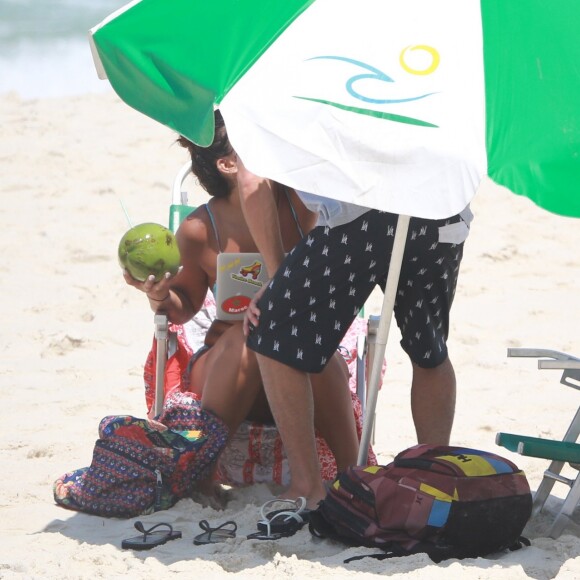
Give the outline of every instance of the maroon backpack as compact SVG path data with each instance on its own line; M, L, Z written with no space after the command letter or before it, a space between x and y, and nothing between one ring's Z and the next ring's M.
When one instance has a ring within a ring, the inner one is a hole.
M388 466L350 467L336 479L324 499L310 517L310 530L315 536L335 539L351 545L381 548L383 553L372 557L384 558L425 552L436 562L449 558L479 557L507 549L515 549L529 543L521 534L531 514L532 497L525 474L511 461L489 452L461 447L417 445L398 454Z

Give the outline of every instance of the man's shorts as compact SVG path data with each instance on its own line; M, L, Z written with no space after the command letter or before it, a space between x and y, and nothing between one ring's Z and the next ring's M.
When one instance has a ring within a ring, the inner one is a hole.
M259 325L249 334L248 345L252 350L301 371L317 373L322 370L339 345L343 336L377 284L384 289L398 216L390 213L371 210L352 222L335 228L318 227L308 234L288 255L258 303L261 312ZM425 368L434 368L447 358L446 342L449 330L449 313L454 296L467 226L458 215L444 220L411 219L406 244L394 311L402 336L401 345L414 363Z

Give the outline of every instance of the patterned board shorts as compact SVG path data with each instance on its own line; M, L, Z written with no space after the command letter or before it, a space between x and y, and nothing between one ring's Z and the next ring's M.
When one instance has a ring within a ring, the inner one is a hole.
M308 234L288 255L258 304L261 312L259 326L250 333L247 346L258 353L305 372L320 372L339 345L343 336L377 284L384 289L398 215L371 210L352 222L335 228L318 227ZM440 232L447 226L466 226L458 215L444 220L411 219L404 254L394 311L402 336L401 345L413 362L424 368L435 368L447 358L446 342L449 330L449 313L454 296L464 243L442 243Z

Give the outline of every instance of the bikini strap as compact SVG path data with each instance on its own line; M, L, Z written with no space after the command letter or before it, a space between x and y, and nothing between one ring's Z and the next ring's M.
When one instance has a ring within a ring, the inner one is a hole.
M289 192L289 188L285 187L283 187L283 189L287 199L293 216L298 230L301 237L304 237L304 233L301 227L300 223L298 219L297 213L293 205Z
M212 227L217 243L218 248L218 252L221 253L223 252L218 232L216 223L212 212L210 208L210 205L211 199L210 202L206 203L205 206L207 212L209 216Z
M215 219L210 207L211 199L210 202L206 203L205 207L209 217L217 244L219 253L223 252L219 235ZM299 233L301 237L304 237L304 233L299 221L296 211L291 199L289 192L289 188L283 187L284 193L288 201L291 212L296 224Z

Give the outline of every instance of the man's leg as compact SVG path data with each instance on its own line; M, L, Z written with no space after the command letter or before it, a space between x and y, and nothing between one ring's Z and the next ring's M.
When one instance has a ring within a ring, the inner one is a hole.
M392 230L388 227L391 214L370 211L351 222L335 228L317 227L290 252L259 300L259 319L251 321L257 328L251 328L248 337L248 346L257 353L265 391L288 457L291 471L291 485L285 496L304 495L312 508L326 495L321 476L314 431L313 393L309 373L320 373L332 358L346 331L387 268L384 257L385 249L392 245ZM341 465L349 463L348 452L339 454ZM338 430L346 427L337 415L334 422ZM350 425L354 419L351 408L348 418ZM353 449L359 445L352 436Z
M454 370L449 358L446 358L440 365L434 368L422 368L413 363L413 375L411 395L411 405L418 443L445 445L449 444L455 409L456 393L456 382Z
M315 415L315 426L328 445L335 458L338 472L344 471L349 466L356 465L358 456L359 442L356 429L352 398L349 387L349 377L347 364L341 355L336 352L322 372L310 375L313 391Z
M270 407L285 449L291 469L291 484L284 494L285 497L292 499L302 496L306 498L308 507L315 508L326 494L321 476L314 429L314 408L312 390L308 374L261 355L257 355L264 386Z
M447 352L450 312L454 297L463 250L463 242L453 241L445 237L445 232L466 235L467 228L458 215L444 220L428 220L412 219L404 257L395 308L396 320L402 335L401 345L412 361L413 375L411 394L411 406L418 442L422 443L448 445L455 413L456 385L455 373Z

